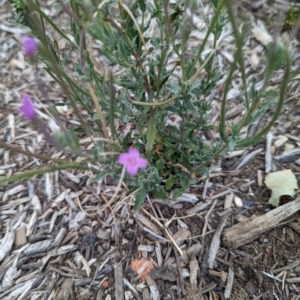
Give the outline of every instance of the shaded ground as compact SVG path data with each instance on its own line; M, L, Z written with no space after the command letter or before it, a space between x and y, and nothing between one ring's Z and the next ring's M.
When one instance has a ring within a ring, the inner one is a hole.
M115 182L106 181L98 184L89 184L90 173L68 173L58 172L18 183L2 185L0 191L2 202L1 212L0 277L0 299L185 299L223 299L226 292L230 299L300 299L300 247L298 242L300 230L299 212L283 222L284 224L267 231L251 242L234 249L228 247L220 237L220 248L212 247L212 238L220 227L230 228L244 218L264 215L272 209L267 203L271 193L264 185L265 167L265 140L256 146L223 158L217 162L209 180L200 179L177 201L164 202L150 198L139 212L132 212L133 198L125 198L125 191L120 196L120 202L100 215L86 216L81 210L81 206L88 212L93 212L95 207L109 199L115 189ZM36 95L36 101L41 98L35 87L35 77L31 67L26 64L16 43L10 38L12 34L20 35L19 28L7 22L13 17L4 0L0 13L4 27L0 28L0 90L1 96L0 109L1 139L28 151L45 154L55 154L38 133L29 128L27 123L18 116L17 105L20 93L27 91ZM283 136L284 143L273 148L275 155L283 153L287 144L299 149L299 134L300 104L298 100L298 81L294 80L289 89L289 99L280 118L273 129L276 141ZM7 175L22 171L49 165L39 160L0 149L0 175ZM287 162L273 160L272 171L291 169L299 180L300 161L298 153ZM248 42L249 57L261 56L264 48L252 37ZM64 99L51 80L44 75L43 80L48 83L50 98L57 100ZM253 126L255 132L264 125L273 111L268 111L259 123ZM155 268L143 278L132 271L132 267L141 271L152 268L151 261ZM259 65L253 65L249 64L249 73L259 77L261 73ZM232 113L238 111L239 103L237 97L233 96L229 103L233 108ZM277 7L260 6L256 16L261 17L262 10L269 8L270 15ZM210 254L217 250L217 254L212 267L209 267ZM67 125L75 121L72 115L63 119ZM247 155L261 149L252 159L247 160ZM241 112L227 118L237 121ZM140 265L131 266L134 259L142 261ZM83 143L88 148L93 142L83 139ZM230 54L230 46L219 49ZM293 200L285 197L282 202L287 203ZM294 65L299 62L295 53ZM38 107L43 112L43 104L39 103ZM241 207L236 196L243 202ZM232 96L237 91L233 87ZM238 167L244 161L244 166Z

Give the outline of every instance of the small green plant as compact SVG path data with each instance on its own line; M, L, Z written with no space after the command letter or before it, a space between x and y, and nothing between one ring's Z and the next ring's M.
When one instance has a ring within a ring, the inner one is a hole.
M32 62L43 61L45 71L57 81L68 100L60 104L72 107L80 125L70 129L62 128L59 133L50 137L44 134L53 144L77 155L80 159L71 163L53 159L53 167L15 175L8 178L1 178L0 182L8 182L47 172L69 168L89 169L95 173L94 182L110 175L122 182L127 171L126 181L131 193L136 193L135 209L140 208L148 192L161 199L178 198L195 178L208 172L210 166L216 157L222 153L235 148L248 146L258 142L276 121L283 106L290 73L290 54L284 45L276 44L270 47L266 61L264 85L257 91L255 83L247 81L242 50L246 28L238 29L231 1L212 0L213 17L206 21L207 31L203 43L192 47L188 44L193 26L193 11L200 9L197 1L179 1L173 4L166 0L143 1L135 0L128 6L122 1L100 1L60 0L54 7L69 18L69 29L64 29L53 22L43 10L42 1L32 0L9 0L15 11L16 21L24 25L39 42L37 54L29 56ZM242 79L242 97L246 112L240 124L227 125L225 121L227 93L235 72L240 72ZM217 42L224 27L230 21L236 43L233 63L226 72L220 73L215 58ZM242 128L258 119L270 105L276 106L274 116L266 127L254 136L245 139L240 136ZM225 79L220 119L220 123L211 125L208 113L213 105L207 100L221 78ZM268 84L270 77L281 66L285 71L280 90L270 90ZM92 137L96 141L91 153L81 149L79 140L84 135ZM78 58L75 68L77 75L76 79L68 74L69 53L76 53ZM61 51L55 38L46 32L49 27L68 43L68 51ZM219 129L220 140L205 143L202 137L207 131ZM129 124L130 131L124 136L116 127L116 123ZM203 55L210 35L214 37L211 53ZM38 121L27 116L28 111L32 113L32 103L27 102L28 107L22 113L34 123ZM105 64L100 63L94 51L94 45L99 49L98 54L105 58ZM49 108L57 118L56 107ZM83 117L82 111L87 112L88 118ZM120 178L120 163L123 167ZM47 101L47 94L41 91Z
M283 30L288 30L292 28L296 25L297 26L299 26L299 23L298 25L300 18L300 1L298 0L293 0L292 3L291 7L288 9L284 22L283 26Z

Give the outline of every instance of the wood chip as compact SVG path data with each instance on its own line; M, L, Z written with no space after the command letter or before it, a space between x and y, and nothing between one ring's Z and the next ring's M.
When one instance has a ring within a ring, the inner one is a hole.
M224 271L217 271L210 269L208 269L208 274L213 277L215 277L220 281L221 285L224 285L225 284L228 277L228 274Z
M15 231L7 227L7 229L4 237L1 241L0 246L0 263L10 252L15 239Z
M122 265L123 264L119 263L114 266L114 270L115 288L115 299L117 299L124 300L124 296L123 279L123 272Z
M231 192L230 194L226 195L224 203L224 210L229 209L231 207L233 199L234 194Z
M141 300L141 297L140 296L134 287L127 279L123 278L124 285L131 291L135 298L133 298L131 299ZM126 299L126 296L125 297Z
M135 212L133 216L135 220L142 223L147 227L152 230L155 234L160 235L162 234L162 232L159 227L158 227L146 217L142 214L138 212Z
M250 218L235 225L230 228L224 230L223 237L223 241L226 246L233 248L237 248L245 244L250 242L265 232L279 225L284 220L288 218L299 210L300 210L300 198L285 204L263 215L256 217Z
M223 230L226 224L227 219L229 214L228 214L224 216L223 216L219 223L219 224L215 232L211 242L209 251L208 256L208 265L210 269L213 269L214 267L214 262L216 257L219 250L220 244L220 238Z
M37 253L44 252L51 250L52 247L53 249L52 240L48 239L48 240L41 241L30 245L24 250L24 254L28 255L32 255Z
M58 300L64 300L69 299L72 292L73 280L68 278L66 279L65 279L55 299Z
M178 277L178 273L176 269L169 265L165 266L161 266L157 268L151 270L149 273L153 279L160 279L164 281L176 282L176 281Z
M159 242L156 242L155 245L155 249L157 260L158 267L159 265L160 267L163 263L163 258L161 252L161 246Z
M198 285L197 280L199 270L199 266L198 262L196 258L193 258L190 262L189 266L190 272L190 282L192 289L193 290L197 290Z
M224 297L227 299L230 299L231 295L231 293L233 285L234 277L234 273L232 267L229 267L228 273L228 277L227 282L224 293Z
M286 151L280 155L274 156L274 160L279 163L286 163L293 162L297 159L299 158L300 152L300 148L296 148L291 150Z
M178 230L173 236L173 237L175 241L178 246L182 245L185 241L191 234L189 230L185 228L182 228Z
M245 157L239 164L236 169L240 169L246 165L252 158L264 150L261 148L260 148L258 149L254 151L253 151L247 155Z
M285 144L288 140L288 137L286 136L281 135L277 136L277 137L273 144L276 147L274 148L278 148Z
M212 200L207 200L204 202L200 202L195 206L192 208L187 210L187 214L190 215L197 213L201 211L203 211L207 209L212 204Z
M16 247L20 247L25 245L27 244L26 229L27 231L26 224L23 223L16 231L15 239L15 243Z
M153 300L160 300L160 296L157 284L156 283L149 274L145 276L146 281L149 287L150 293L150 299Z
M27 189L26 188L24 185L19 185L15 187L10 189L4 193L2 200L2 202L4 202L11 196L21 192Z
M139 245L138 247L138 251L143 251L150 252L154 251L154 246L148 245Z
M148 288L144 288L142 292L143 300L151 300L150 297L150 293Z

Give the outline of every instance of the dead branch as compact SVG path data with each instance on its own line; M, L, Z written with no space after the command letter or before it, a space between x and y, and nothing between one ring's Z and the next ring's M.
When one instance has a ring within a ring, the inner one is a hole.
M228 229L224 230L223 237L222 239L225 245L232 248L237 248L245 244L250 242L258 237L265 232L279 225L282 221L286 219L295 213L300 209L300 198L279 207L261 216L250 218L235 225Z

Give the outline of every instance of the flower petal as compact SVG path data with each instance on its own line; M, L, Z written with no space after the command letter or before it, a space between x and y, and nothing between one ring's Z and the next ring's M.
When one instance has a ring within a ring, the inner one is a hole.
M129 164L128 166L127 164L126 171L129 175L133 175L132 176L137 174L138 172L138 166L136 164L132 165L134 164Z
M33 57L36 53L38 49L38 45L37 41L33 38L29 36L26 36L22 38L22 42L23 52L24 56L29 57Z
M125 166L129 164L130 156L129 157L128 153L122 153L119 157L118 161L121 165L125 165Z
M141 156L140 155L139 151L135 148L131 147L131 149L130 147L128 153L132 159L137 159Z
M139 168L146 168L148 163L147 159L141 157L139 158L138 158L136 163Z

